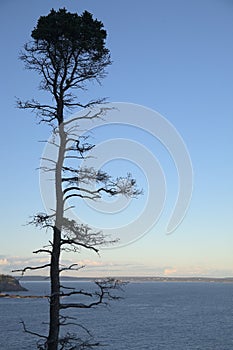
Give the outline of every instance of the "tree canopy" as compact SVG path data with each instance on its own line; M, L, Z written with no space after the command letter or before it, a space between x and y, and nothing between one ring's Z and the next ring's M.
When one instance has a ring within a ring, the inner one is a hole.
M67 9L60 9L56 12L53 8L48 15L40 17L36 26L31 33L32 41L26 43L22 52L20 58L24 62L27 69L37 71L41 77L40 88L50 92L55 100L58 104L59 110L49 106L43 107L34 102L34 107L41 115L59 119L59 123L63 122L63 115L60 114L63 107L71 108L79 106L83 107L73 92L73 89L85 89L87 81L94 80L99 82L105 75L105 67L111 64L109 51L105 46L105 41L107 34L103 27L102 22L92 18L92 14L86 11L81 14L67 12ZM32 108L32 104L28 104L28 108Z

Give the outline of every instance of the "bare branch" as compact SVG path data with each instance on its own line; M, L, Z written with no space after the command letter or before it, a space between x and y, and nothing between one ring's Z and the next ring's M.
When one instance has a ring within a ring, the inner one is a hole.
M75 287L72 287L64 286L60 284L60 289L64 289L75 290Z
M53 254L52 253L50 250L44 249L40 249L36 251L33 251L34 254L43 253Z
M96 106L97 105L103 104L106 100L106 98L101 98L103 99L99 99L92 101L88 102L87 104L83 104L78 102L72 103L67 101L66 103L65 101L65 106L68 107L74 108L75 107L80 107L84 109L85 109Z
M80 224L75 221L64 217L63 220L63 241L65 242L66 239L66 244L70 244L76 247L76 248L80 247L80 243L84 244L86 245L88 249L94 249L91 247L97 247L103 245L116 243L118 241L109 239L110 237L106 236L102 231L95 231L91 229L88 225Z
M75 184L80 183L90 184L94 182L99 183L107 184L109 180L110 181L111 177L106 172L99 170L97 170L92 167L84 167L76 169L75 169L71 167L63 167L63 170L71 173L74 176L67 177L63 177L62 180L63 182L67 182L71 184Z
M70 266L59 269L59 271L60 273L64 271L70 270L75 271L77 271L85 267L85 266L74 267L79 265L75 263L73 264L70 265Z
M12 270L12 272L21 272L23 276L24 274L27 270L37 270L46 268L51 266L51 264L47 264L43 265L34 267L28 267L30 266L23 268L25 269L20 269Z
M100 289L91 295L97 297L95 301L88 304L80 303L61 303L60 305L60 309L79 308L88 309L86 308L91 308L97 306L101 304L105 304L106 305L108 301L112 300L116 300L120 299L120 297L116 295L111 294L111 290L121 289L124 284L123 282L110 278L109 278L105 280L96 281L95 283L98 287Z
M93 200L93 201L98 199L102 197L98 196L95 196L85 195L74 193L75 194L71 194L67 196L64 198L64 202L68 200L70 198L75 197L79 197L83 199L88 199Z
M87 349L92 349L101 345L99 342L95 343L91 342L92 336L89 335L89 339L85 340L82 339L78 337L74 334L72 334L68 332L66 335L59 339L59 343L61 346L60 350L66 350L64 349L73 350L78 349L82 350Z
M85 248L91 250L95 251L97 253L100 251L96 248L92 246L79 242L75 241L77 240L71 239L61 239L61 246L66 244L76 246Z
M54 226L54 222L53 218L55 217L55 214L49 215L45 213L39 213L35 215L34 215L32 220L28 223L37 226L35 227L44 228L53 228Z
M68 120L63 123L66 125L67 125L80 120L84 120L86 119L90 120L99 119L103 119L103 117L108 111L113 109L114 108L106 107L101 107L103 108L99 108L99 111L93 114L91 109L89 107L89 110L85 114L81 116L77 116Z
M64 158L67 159L72 159L83 160L84 158L83 156L66 155ZM93 158L93 157L85 155L85 158L86 159L88 159Z
M57 117L57 111L55 107L50 105L42 104L41 104L37 101L33 99L32 101L26 101L24 102L19 99L17 99L16 102L18 108L21 109L28 109L32 111L32 112L36 112L37 115L41 117L41 118L40 122L44 122L49 123L53 122Z
M24 332L38 337L43 338L47 340L47 337L38 333L30 331L27 329L25 324L23 320L22 319L20 323L24 326L23 327Z
M50 162L56 164L56 161L53 160L45 157L42 157L41 160Z
M76 291L76 290L69 293L66 293L62 292L61 291L60 296L64 297L64 296L79 295L84 295L89 297L93 297L93 294L91 293L86 292L82 290Z

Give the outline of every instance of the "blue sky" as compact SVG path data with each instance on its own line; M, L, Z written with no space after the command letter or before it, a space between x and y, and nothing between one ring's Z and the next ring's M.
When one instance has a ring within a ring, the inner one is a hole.
M10 272L12 268L35 262L32 252L48 241L50 234L24 225L31 214L44 209L40 193L38 167L44 144L38 141L47 139L51 133L47 126L37 126L34 115L15 109L15 96L25 99L47 97L37 89L39 80L35 73L24 70L22 63L18 59L19 50L30 37L31 32L40 15L45 15L53 8L66 7L69 11L80 13L86 9L103 22L108 34L107 44L113 61L101 86L91 84L84 98L107 97L110 102L115 101L138 104L157 111L177 128L186 145L192 160L194 175L194 187L192 199L187 215L179 227L171 235L167 235L165 230L177 189L177 175L168 153L146 134L135 133L135 140L142 142L159 158L166 178L168 189L164 210L157 224L141 239L124 247L103 251L100 257L84 252L80 255L65 256L64 260L79 261L87 266L82 275L189 275L228 276L233 274L233 240L232 229L233 189L232 181L233 175L232 155L233 109L232 99L233 89L233 7L232 0L189 0L123 1L111 2L106 0L54 1L33 2L29 0L11 1L2 0L0 6L0 29L2 46L1 63L2 94L1 105L2 126L0 155L2 172L1 190L1 232L0 271ZM145 185L145 179L139 170L128 164L119 163L120 171L130 169L138 174L140 184ZM131 130L111 130L113 137L131 137ZM97 136L102 141L108 133L104 131ZM138 199L138 207L143 206L144 197ZM36 260L45 261L42 256Z

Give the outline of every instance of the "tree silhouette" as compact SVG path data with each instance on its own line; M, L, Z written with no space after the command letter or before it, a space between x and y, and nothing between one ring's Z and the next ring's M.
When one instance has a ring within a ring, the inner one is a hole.
M103 99L92 100L83 105L76 96L78 91L87 89L87 83L93 80L99 82L106 75L105 68L111 64L109 51L105 46L106 33L101 22L93 18L92 14L86 11L80 15L69 12L64 8L57 11L52 9L48 15L40 17L36 26L31 34L32 40L25 45L20 57L27 69L36 71L41 77L39 88L47 92L49 102L42 103L34 99L26 101L18 100L18 107L36 112L40 123L44 122L52 127L54 138L53 144L57 149L56 159L47 159L49 165L43 169L54 174L54 183L50 185L55 187L56 206L53 213L38 213L33 218L32 223L40 227L52 230L52 238L48 245L33 253L47 253L50 257L49 262L41 266L25 267L21 272L49 268L50 274L51 292L49 298L50 309L49 314L49 328L48 335L42 335L27 329L23 322L24 330L40 337L38 348L47 350L92 348L99 345L88 338L84 339L69 333L62 335L60 331L62 325L76 324L69 316L63 314L62 310L73 308L89 308L119 298L111 292L122 285L116 279L105 279L95 282L98 289L94 292L88 292L81 290L69 289L61 284L60 275L65 270L77 270L81 268L75 264L65 267L60 264L62 252L77 251L83 248L98 252L100 246L107 243L114 243L106 237L103 232L93 230L86 224L81 224L66 216L66 205L68 200L75 197L92 199L101 198L104 193L111 196L120 195L135 197L140 193L136 186L136 181L129 175L114 179L102 170L79 166L75 168L68 164L69 160L74 159L78 160L85 158L94 145L88 143L86 139L75 134L74 128L66 117L73 108L83 108L85 112L79 120L100 118L106 111ZM75 296L87 297L90 302L62 302L61 297ZM93 112L92 106L100 105L98 112ZM94 183L95 188L89 186ZM84 325L77 325L84 329ZM86 330L88 336L90 331Z

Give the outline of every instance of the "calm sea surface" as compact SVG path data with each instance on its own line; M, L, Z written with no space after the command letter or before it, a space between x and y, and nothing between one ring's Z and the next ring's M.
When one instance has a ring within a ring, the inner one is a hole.
M180 283L172 282L168 283L152 282L145 283L132 283L127 285L123 294L124 300L112 302L111 307L101 307L91 310L68 310L69 316L76 316L79 324L84 324L95 336L96 340L109 345L98 349L121 350L163 350L233 350L233 283ZM36 338L23 332L20 320L24 321L30 330L40 333L46 332L46 324L41 324L47 322L48 303L46 299L0 299L0 350L23 350L36 349ZM30 290L26 294L48 294L48 282L25 282L21 284ZM92 289L94 284L85 282L66 282L66 285L74 285L78 288ZM71 301L78 301L74 297Z

